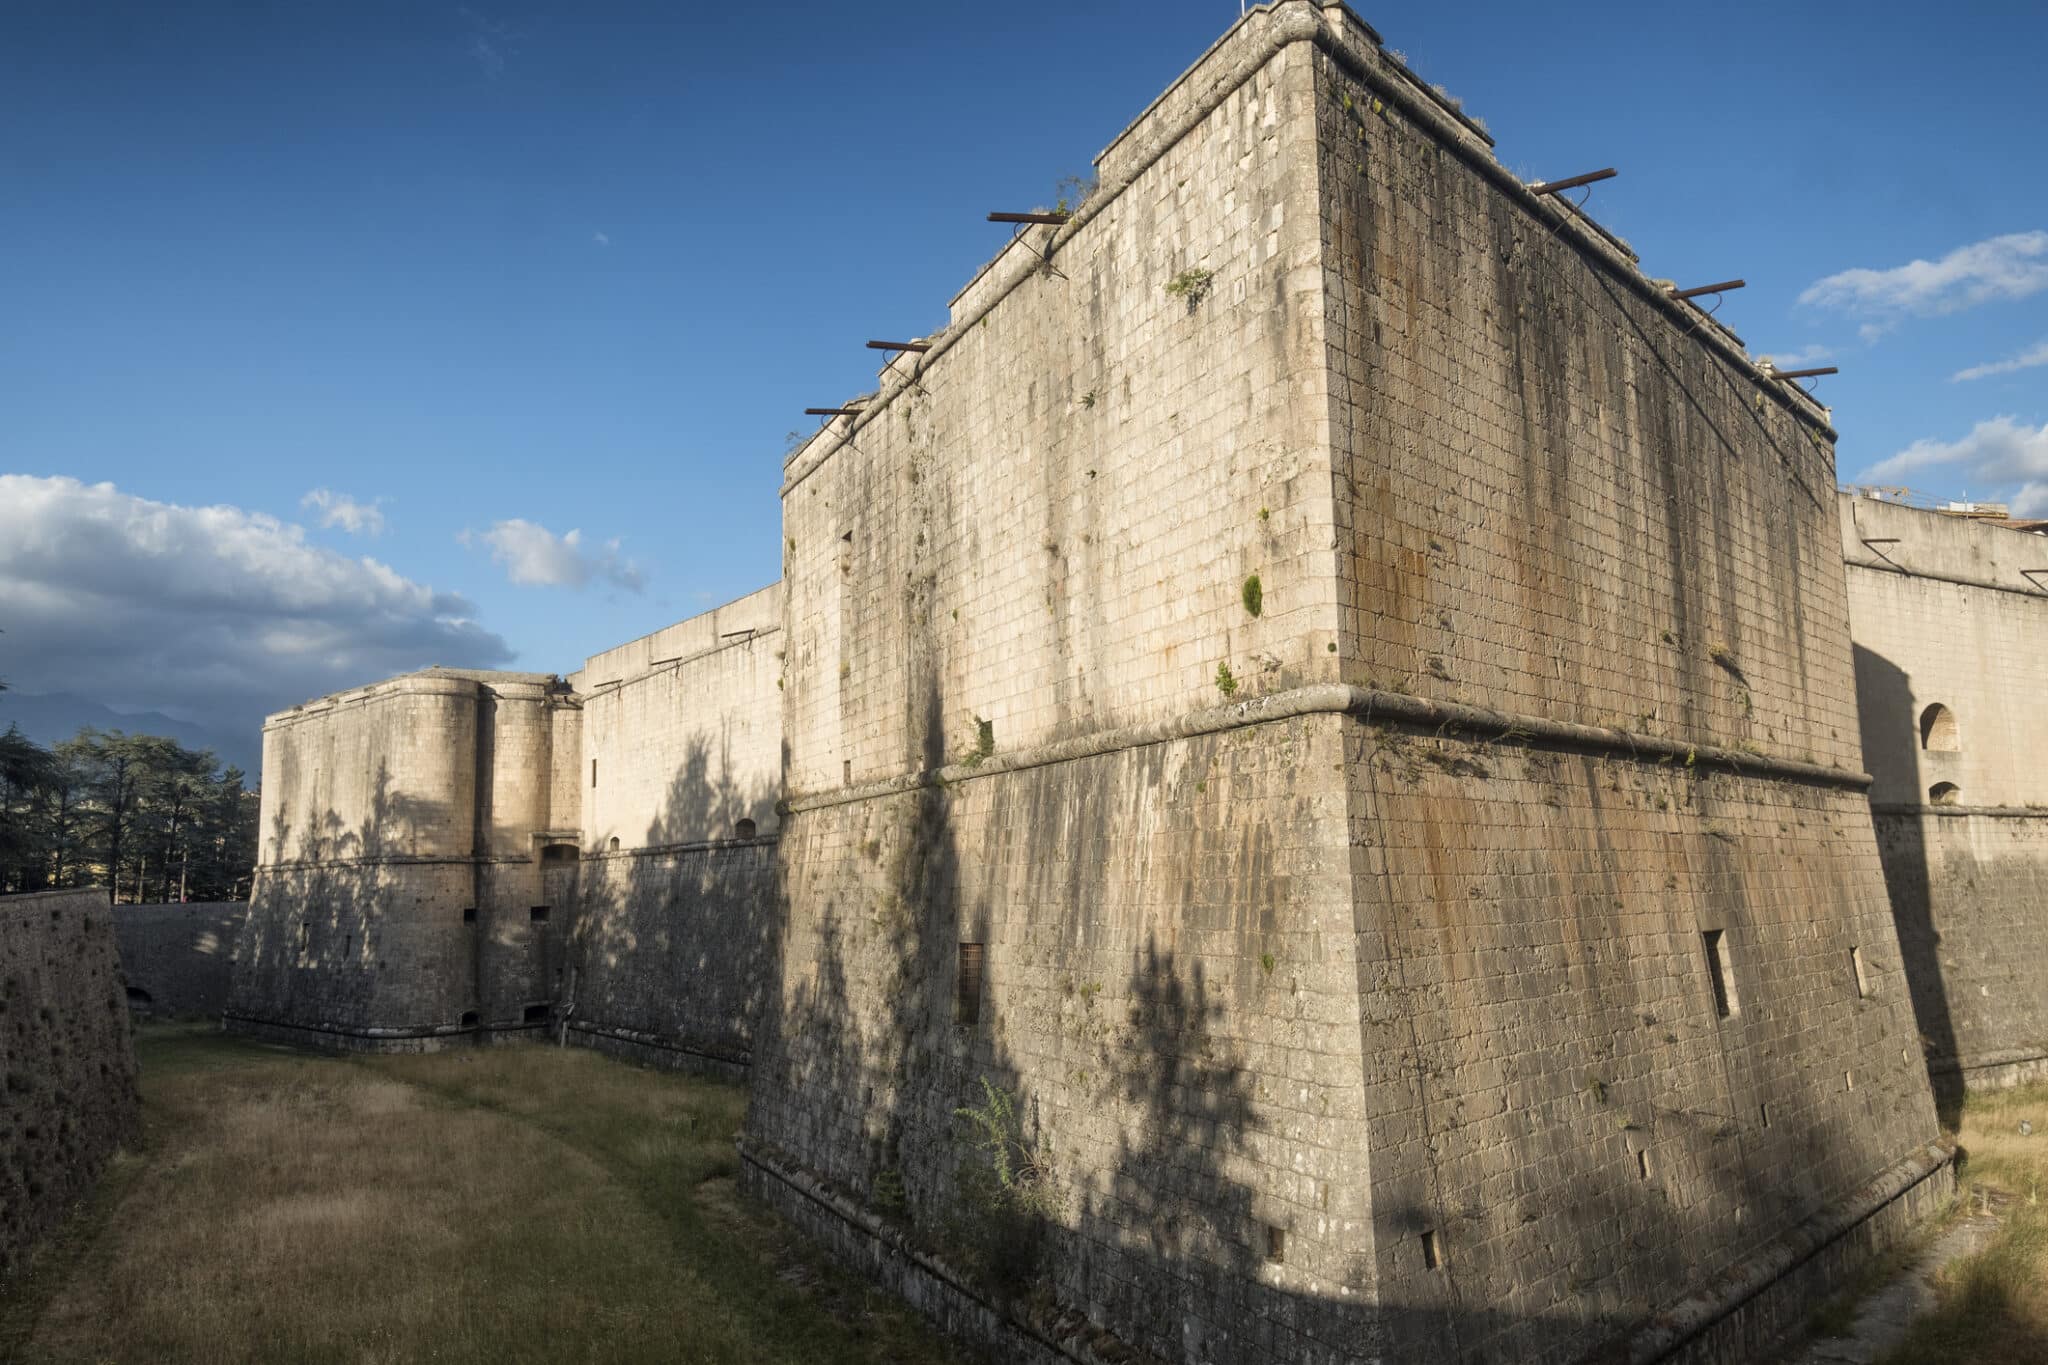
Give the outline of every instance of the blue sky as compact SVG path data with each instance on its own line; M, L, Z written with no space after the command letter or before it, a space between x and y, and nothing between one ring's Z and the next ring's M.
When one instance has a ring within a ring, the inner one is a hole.
M0 678L221 723L383 670L459 660L567 672L586 654L769 582L778 571L777 471L802 409L871 388L875 357L860 342L936 328L947 300L1004 238L983 213L1044 203L1238 16L1229 2L845 5L116 3L9 5L0 32L0 475L0 538ZM1825 352L1845 478L1870 470L1936 495L2048 494L2048 184L2037 131L2048 6L1466 5L1362 9L1417 70L1489 121L1503 162L1531 179L1617 165L1588 208L1636 247L1649 274L1691 283L1747 277L1719 314L1758 352ZM207 658L153 652L137 640L190 634L218 642ZM25 627L32 601L72 603L75 631Z

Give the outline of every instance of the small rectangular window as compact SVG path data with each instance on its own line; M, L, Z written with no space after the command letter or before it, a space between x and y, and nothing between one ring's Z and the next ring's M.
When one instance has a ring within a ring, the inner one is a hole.
M1276 1264L1285 1264L1286 1230L1276 1225L1269 1225L1266 1229L1266 1261Z
M523 1013L523 1022L530 1024L547 1023L551 1016L551 1007L547 1004L533 1004L525 1007Z
M1871 994L1869 983L1859 946L1852 946L1850 954L1856 987L1859 998L1868 998Z
M1652 1173L1651 1159L1647 1148L1637 1150L1637 1156L1640 1179L1646 1181L1650 1180Z
M462 922L469 924L473 924L477 922L477 907L465 907L462 911Z
M1717 1015L1726 1018L1739 1013L1739 1002L1735 988L1724 930L1703 930L1702 937L1709 972L1713 998Z
M958 968L956 986L956 1023L970 1026L978 1023L984 971L984 944L963 942L958 945Z
M545 905L530 907L530 922L534 924L544 924L548 922L550 915L550 907Z
M1425 1230L1421 1235L1421 1249L1425 1269L1433 1271L1441 1267L1441 1255L1437 1235L1433 1230Z

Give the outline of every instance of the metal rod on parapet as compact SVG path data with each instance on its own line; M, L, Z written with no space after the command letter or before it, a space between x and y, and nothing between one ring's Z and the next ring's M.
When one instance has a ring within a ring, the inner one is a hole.
M931 347L929 343L917 342L896 342L876 340L870 340L865 343L867 348L880 350L921 353L929 351Z
M846 416L859 415L864 409L860 408L838 407L836 408L808 408L804 410L805 415L840 416Z
M1600 170L1555 181L1533 183L1527 187L1530 192L1539 196L1552 194L1615 177L1619 174L1616 168L1606 168Z
M1001 223L1063 225L1072 215L1062 212L1005 213L992 212L987 215L987 221Z
M1734 279L1682 290L1672 289L1669 294L1674 299L1685 300L1704 295L1722 293L1746 287L1746 280Z
M1789 380L1835 374L1840 373L1837 366L1820 367L1788 371L1772 371L1772 377L1782 380Z

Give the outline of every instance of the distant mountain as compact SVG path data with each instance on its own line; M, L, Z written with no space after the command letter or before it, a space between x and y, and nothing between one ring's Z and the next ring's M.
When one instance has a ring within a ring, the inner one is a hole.
M124 713L74 694L29 694L0 690L0 733L10 724L18 725L23 734L46 747L74 736L84 726L169 737L192 749L211 749L225 764L242 768L252 789L260 777L260 745L253 735L245 739L225 738L193 723L180 721L157 712Z

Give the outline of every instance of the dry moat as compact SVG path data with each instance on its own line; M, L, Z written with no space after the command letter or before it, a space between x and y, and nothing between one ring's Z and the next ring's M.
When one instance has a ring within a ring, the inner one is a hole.
M313 1054L228 1036L207 1025L145 1025L138 1039L145 1117L141 1143L117 1157L97 1195L0 1298L0 1361L51 1362L476 1362L936 1362L972 1359L898 1303L844 1275L735 1190L734 1140L746 1093L730 1083L642 1071L587 1051L534 1046L362 1059Z

